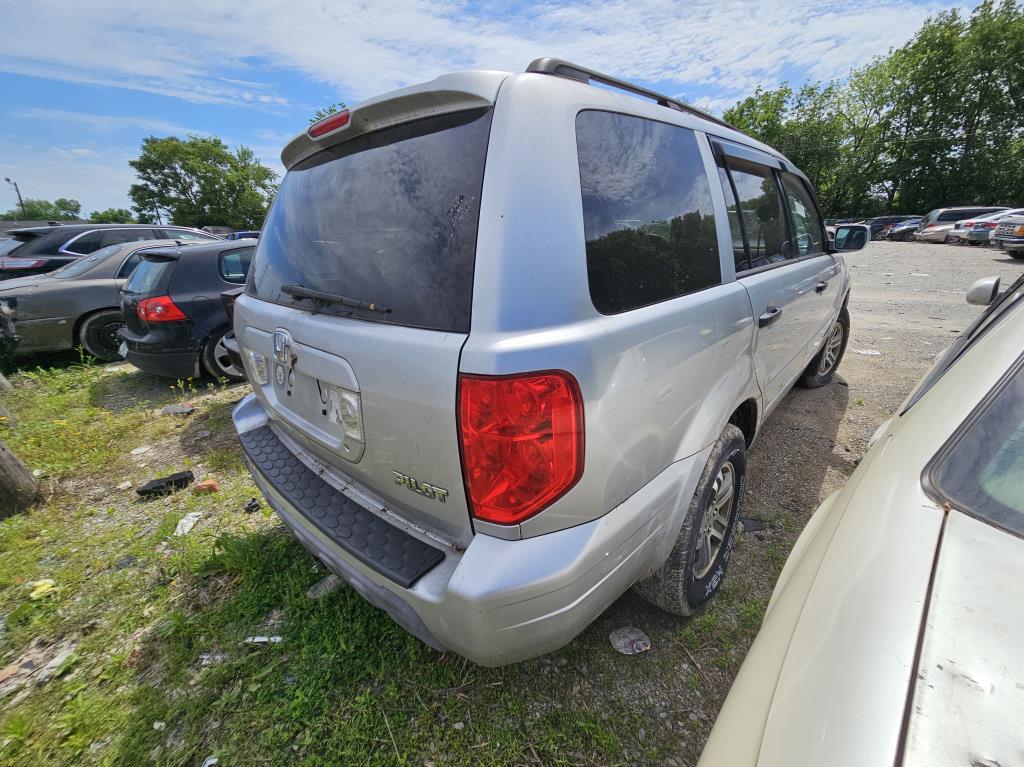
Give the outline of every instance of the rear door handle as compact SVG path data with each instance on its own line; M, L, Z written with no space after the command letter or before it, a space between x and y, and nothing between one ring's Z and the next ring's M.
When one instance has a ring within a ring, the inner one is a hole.
M824 281L819 281L815 287L815 291L820 294L826 290L828 286L828 282Z
M782 309L776 307L772 307L758 317L758 323L759 327L763 328L772 324L780 318L782 314Z

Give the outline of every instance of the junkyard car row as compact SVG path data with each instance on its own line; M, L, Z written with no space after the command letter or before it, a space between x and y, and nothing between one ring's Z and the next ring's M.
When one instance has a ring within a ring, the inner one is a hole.
M385 94L316 122L283 149L285 176L259 238L225 242L202 232L172 227L53 227L15 233L24 244L0 257L0 275L29 274L1 285L25 353L81 347L102 360L122 358L159 376L246 379L253 388L233 412L247 465L271 507L319 560L423 642L490 667L520 661L566 645L629 588L670 613L687 616L711 601L726 577L746 478L747 454L762 425L794 384L815 388L831 384L850 340L850 278L844 255L880 238L990 243L1024 259L1024 209L975 206L826 227L808 179L780 153L686 104L562 60L538 59L524 73L464 72ZM1024 627L1023 603L999 597L1018 590L1024 556L1024 374L1024 278L1001 292L998 280L975 284L967 299L987 307L877 435L845 489L826 500L805 529L780 576L766 616L703 754L701 765L931 765L954 754L963 763L1010 763L1024 731L1024 667L1015 643ZM234 302L230 319L219 294L245 284Z

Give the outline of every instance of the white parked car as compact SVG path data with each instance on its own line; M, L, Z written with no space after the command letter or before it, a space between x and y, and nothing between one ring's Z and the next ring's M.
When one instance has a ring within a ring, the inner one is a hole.
M995 300L998 279L979 280L967 295L970 302L992 304L942 356L896 414L875 433L871 447L843 490L826 500L808 523L780 576L761 629L727 699L700 760L701 767L766 765L846 767L972 765L1024 765L1024 353L1024 276Z

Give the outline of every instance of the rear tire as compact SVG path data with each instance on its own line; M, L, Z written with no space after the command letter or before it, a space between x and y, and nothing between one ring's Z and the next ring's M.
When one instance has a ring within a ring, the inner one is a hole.
M1006 251L1011 258L1018 260L1024 260L1024 251Z
M216 379L226 379L235 383L245 380L244 372L234 367L223 343L224 338L230 331L230 327L212 334L204 345L201 357L202 365L207 374Z
M690 504L674 547L663 565L649 577L633 586L634 591L651 603L672 614L683 616L690 615L707 603L721 587L734 543L736 523L745 484L746 462L746 445L743 433L734 425L728 424L713 447Z
M798 381L799 385L804 388L817 388L826 385L831 382L838 367L843 358L848 341L850 328L850 318L847 307L844 305L832 327L825 339L821 349L808 366Z
M913 231L904 232L901 236L901 240L904 242L914 242L916 239Z
M118 350L120 343L118 332L125 325L122 312L118 310L103 310L90 315L83 320L78 330L79 342L88 354L100 360L108 362L122 360Z

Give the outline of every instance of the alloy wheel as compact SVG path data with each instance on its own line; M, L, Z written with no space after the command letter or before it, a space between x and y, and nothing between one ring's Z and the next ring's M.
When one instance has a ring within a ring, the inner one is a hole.
M818 375L826 375L830 373L837 364L842 346L844 333L843 325L840 322L836 321L833 326L832 330L825 343L822 357L818 367Z
M702 579L707 575L716 561L726 538L733 507L733 501L736 489L736 472L731 462L725 462L714 481L712 498L705 512L696 546L693 572L695 579Z

